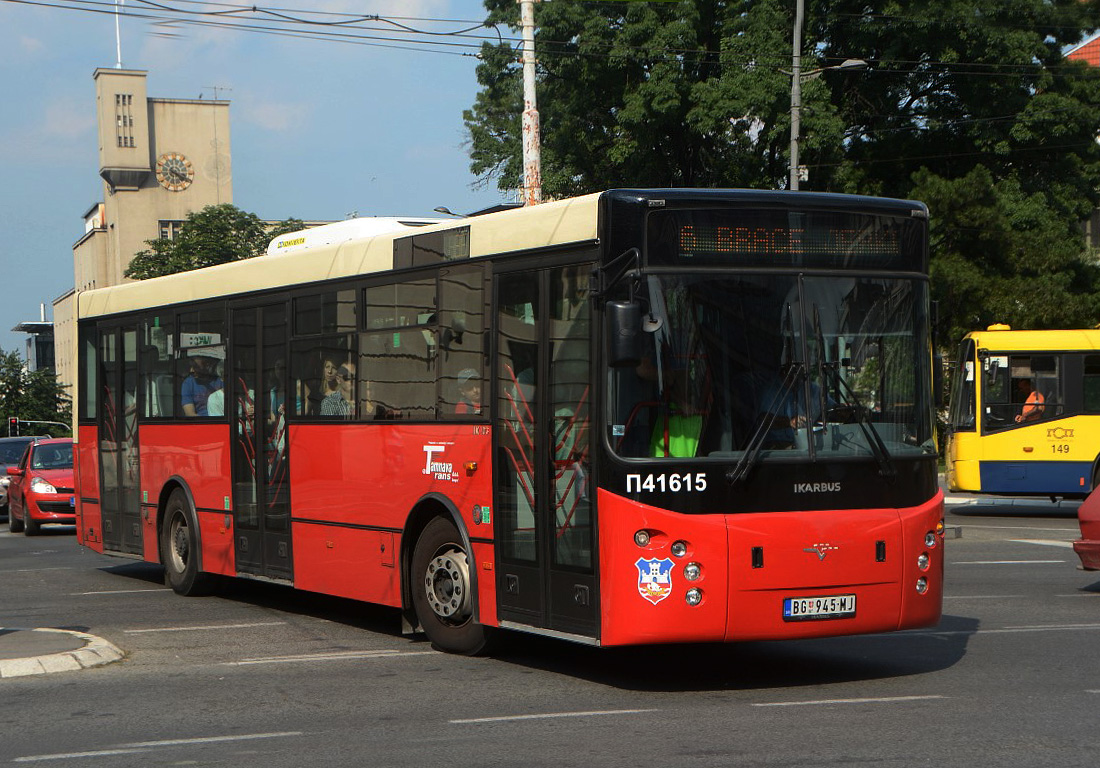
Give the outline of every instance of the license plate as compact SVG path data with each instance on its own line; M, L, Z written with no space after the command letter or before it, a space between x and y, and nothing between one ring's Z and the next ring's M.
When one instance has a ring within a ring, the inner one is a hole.
M70 507L75 509L75 497L70 497L70 504L69 502Z
M783 620L788 621L818 620L850 617L855 615L856 607L856 594L846 594L842 595L827 595L812 597L797 597L783 599Z

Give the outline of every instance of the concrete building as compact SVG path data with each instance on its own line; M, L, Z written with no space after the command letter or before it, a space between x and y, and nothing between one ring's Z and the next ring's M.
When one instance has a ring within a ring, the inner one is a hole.
M174 237L187 214L215 204L233 203L228 100L151 98L147 95L146 71L100 68L94 72L99 155L99 174L103 180L103 198L84 213L84 233L73 247L75 289L54 300L53 308L58 380L67 385L73 381L74 292L129 282L123 273L137 252L147 249L146 241Z

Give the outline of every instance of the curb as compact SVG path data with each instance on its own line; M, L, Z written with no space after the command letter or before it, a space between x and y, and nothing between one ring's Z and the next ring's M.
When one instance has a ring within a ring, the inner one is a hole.
M111 643L99 637L89 634L75 631L49 628L27 629L12 628L19 631L60 633L69 635L84 642L83 647L73 651L68 651L34 657L0 660L0 679L78 670L111 663L121 660L124 656L123 652Z

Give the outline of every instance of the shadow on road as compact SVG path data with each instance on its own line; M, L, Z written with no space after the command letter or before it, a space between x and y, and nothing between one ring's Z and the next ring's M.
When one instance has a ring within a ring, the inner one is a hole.
M948 505L947 510L948 515L979 518L986 517L1056 519L1076 519L1080 502L1062 501L1055 503L1041 499L1028 500L1016 498L1009 499L979 499L967 504Z
M893 678L930 673L950 668L965 656L969 638L979 628L977 619L946 614L937 627L924 630L812 640L715 644L685 644L601 649L519 632L501 632L501 641L493 657L497 662L574 677L625 690L650 691L713 691L785 688ZM223 599L342 624L406 642L426 650L429 646L422 635L407 637L401 635L399 614L396 609L302 591L271 583L226 579L211 598L178 598L182 599ZM104 572L142 583L163 585L162 567L147 563L128 563L102 568Z
M720 644L693 644L600 649L574 645L539 637L515 635L509 638L508 649L496 655L499 660L526 667L578 677L620 689L657 692L686 691L761 690L894 678L940 671L956 664L965 654L970 636L978 629L978 620L969 617L944 616L938 627L920 631L811 640Z

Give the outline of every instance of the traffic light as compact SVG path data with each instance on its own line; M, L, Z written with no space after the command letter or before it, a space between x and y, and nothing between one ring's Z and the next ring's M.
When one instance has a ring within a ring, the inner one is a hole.
M16 417L9 417L8 423L9 425L9 436L19 436L19 419Z

